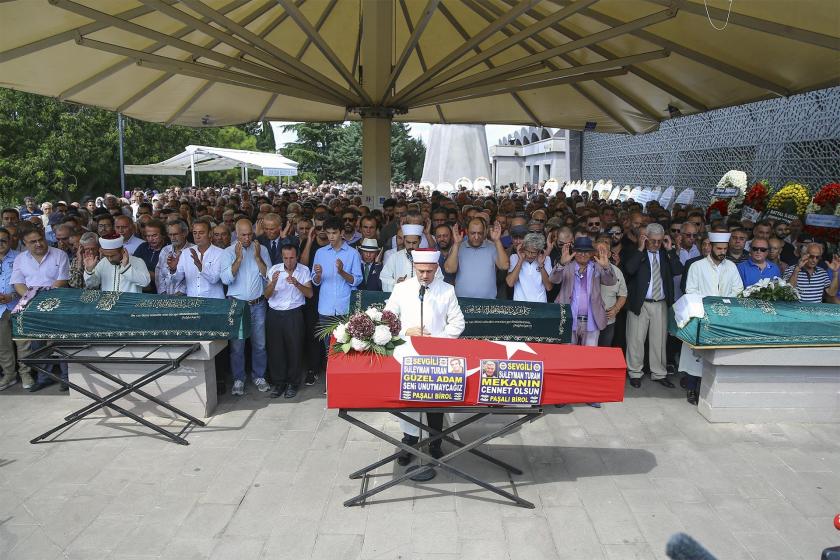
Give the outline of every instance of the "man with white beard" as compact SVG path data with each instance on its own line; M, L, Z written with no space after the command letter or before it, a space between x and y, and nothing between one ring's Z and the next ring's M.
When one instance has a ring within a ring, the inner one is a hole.
M730 236L729 232L713 232L708 235L712 246L712 250L709 256L692 264L687 273L686 294L694 294L702 296L735 297L743 290L743 283L736 264L727 258ZM697 405L699 394L699 386L702 375L702 359L683 342L680 358L679 370L689 374L686 380L687 400L690 404Z
M413 275L396 285L385 306L385 310L393 312L399 317L402 327L401 336L431 336L445 338L458 338L464 330L465 322L453 286L443 281L439 268L439 251L431 249L414 249L413 254ZM420 431L416 426L401 420L400 424L404 434L402 442L413 446L419 441ZM443 415L439 413L428 413L428 424L432 429L443 430ZM442 457L441 440L430 443L429 454L436 458ZM415 456L402 450L397 459L400 465L407 465ZM419 420L420 413L407 413L407 415ZM421 324L421 305L423 311Z

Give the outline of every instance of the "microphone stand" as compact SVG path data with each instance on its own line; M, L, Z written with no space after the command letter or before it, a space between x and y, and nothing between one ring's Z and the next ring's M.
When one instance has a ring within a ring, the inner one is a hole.
M419 289L420 311L420 326L421 336L423 335L424 329L424 298L427 286L421 284ZM424 482L435 478L437 472L433 469L428 469L409 478L412 480L419 482ZM423 468L423 464L422 459L419 459L418 465L413 465L406 469L407 472ZM422 440L422 428L420 431L420 437Z

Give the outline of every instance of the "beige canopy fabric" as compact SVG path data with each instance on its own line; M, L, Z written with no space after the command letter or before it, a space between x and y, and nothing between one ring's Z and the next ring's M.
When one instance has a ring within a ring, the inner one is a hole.
M589 122L597 131L638 133L654 129L662 119L840 84L840 3L836 0L733 0L700 0L75 0L1 0L0 5L0 86L106 108L143 120L193 126L216 126L260 120L340 121L376 111L403 121L439 123L501 123L583 129ZM364 57L390 57L390 65ZM377 70L392 67L390 77Z

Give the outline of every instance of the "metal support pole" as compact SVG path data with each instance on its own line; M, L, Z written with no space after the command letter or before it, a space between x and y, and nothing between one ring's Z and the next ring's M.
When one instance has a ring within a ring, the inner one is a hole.
M195 187L196 185L195 166L195 157L194 153L190 153L190 160L191 182L191 187Z
M121 191L124 196L125 190L125 183L124 160L124 127L122 114L118 112L118 120L117 118L119 141L119 156L120 178Z

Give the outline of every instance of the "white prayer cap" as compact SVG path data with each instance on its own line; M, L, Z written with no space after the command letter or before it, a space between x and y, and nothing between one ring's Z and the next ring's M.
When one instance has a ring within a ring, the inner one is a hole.
M404 236L423 236L423 226L415 224L403 224L402 227L402 232Z
M123 237L115 234L104 237L100 237L99 242L101 249L118 249L123 247L124 242Z
M730 238L731 234L727 232L710 232L709 235L709 239L711 243L728 243Z
M427 248L425 249L416 249L412 250L412 259L415 264L439 264L440 252L434 249Z

